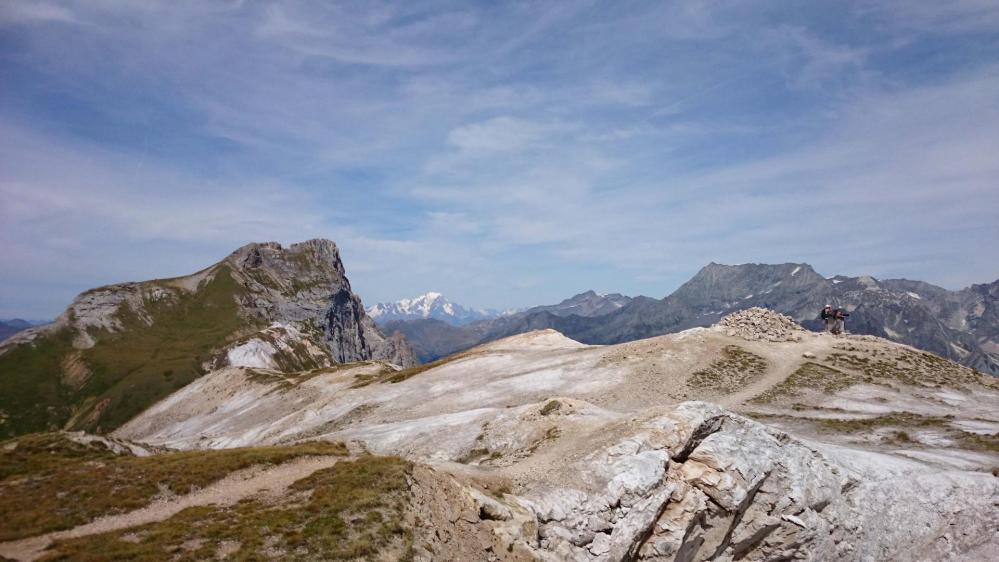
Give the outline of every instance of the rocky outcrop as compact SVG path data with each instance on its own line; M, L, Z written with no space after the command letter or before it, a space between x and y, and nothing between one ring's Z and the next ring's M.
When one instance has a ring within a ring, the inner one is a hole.
M944 472L876 453L822 449L707 403L689 402L643 424L635 434L578 462L575 468L588 488L554 487L528 493L517 501L538 517L538 558L581 561L810 560L957 560L964 552L998 542L994 524L999 493L999 481L989 474Z
M245 277L252 296L242 299L251 314L271 322L296 323L316 329L335 363L345 363L373 359L385 359L407 367L416 364L412 351L402 337L385 337L367 315L359 296L353 294L337 246L330 240L311 240L285 248L275 243L251 244L239 249L226 259Z
M399 331L392 331L390 336L386 337L379 331L370 325L368 333L368 340L372 345L372 359L385 361L403 367L411 367L418 365L420 361L404 335Z
M330 366L332 362L329 352L321 343L315 341L293 325L276 322L267 328L228 346L215 357L211 365L212 370L228 367L239 367L274 370L282 372L290 372L310 370Z
M352 292L336 244L327 240L311 240L285 248L276 243L249 244L237 250L223 262L231 265L248 290L240 299L243 310L248 316L270 322L289 324L297 323L316 329L334 361L340 363L371 359L372 350L365 336L364 321L366 317L360 298Z

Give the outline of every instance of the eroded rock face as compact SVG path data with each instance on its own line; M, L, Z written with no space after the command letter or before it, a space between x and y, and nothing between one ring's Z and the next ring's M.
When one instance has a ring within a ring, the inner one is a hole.
M363 324L367 340L372 344L372 359L386 361L390 363L404 367L416 366L420 362L405 336L399 331L392 332L390 336L384 336L380 330L376 328L373 321L366 318Z
M537 517L539 528L538 556L544 559L600 561L646 560L653 561L747 560L947 560L996 541L995 520L999 498L999 482L991 474L941 471L881 454L852 450L820 450L781 432L706 403L690 402L677 406L672 412L644 423L632 437L595 453L575 466L588 488L549 487L530 491L519 502Z
M344 363L372 359L386 359L407 367L417 364L405 340L386 338L366 314L360 298L352 292L338 249L332 241L319 239L293 244L286 248L276 243L248 244L225 259L238 273L251 292L241 299L249 314L267 321L302 325L314 328L335 362Z

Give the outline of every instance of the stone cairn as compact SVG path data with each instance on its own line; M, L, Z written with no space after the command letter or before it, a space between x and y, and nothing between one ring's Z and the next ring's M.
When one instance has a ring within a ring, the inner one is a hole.
M726 315L720 320L719 324L729 336L736 336L751 341L765 341L776 342L801 341L805 330L789 317L771 310L759 307L753 307Z

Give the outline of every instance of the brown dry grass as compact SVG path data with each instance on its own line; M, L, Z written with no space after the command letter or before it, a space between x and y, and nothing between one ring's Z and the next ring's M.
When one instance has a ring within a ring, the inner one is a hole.
M341 443L314 442L291 446L181 452L144 457L114 454L98 442L82 446L59 434L32 434L0 443L0 540L11 540L74 527L100 516L120 513L146 506L156 495L164 493L185 494L222 478L234 471L257 465L279 464L298 457L314 455L347 455L347 448Z
M761 357L734 345L727 345L722 351L722 357L712 363L706 368L693 372L686 383L692 387L701 390L724 392L730 392L740 389L759 377L766 371L767 362Z
M860 378L846 372L813 362L805 362L783 381L752 399L752 403L769 403L784 397L800 396L804 390L820 390L829 394L860 382Z
M409 482L412 464L399 458L366 456L354 461L342 461L332 468L319 471L293 484L286 504L271 505L259 499L249 499L227 508L208 506L187 509L167 520L135 528L60 542L49 549L42 560L97 562L120 560L149 561L165 560L198 561L215 558L221 546L227 547L229 560L245 561L282 560L371 560L390 551L402 560L412 556L412 532L404 519L410 504Z

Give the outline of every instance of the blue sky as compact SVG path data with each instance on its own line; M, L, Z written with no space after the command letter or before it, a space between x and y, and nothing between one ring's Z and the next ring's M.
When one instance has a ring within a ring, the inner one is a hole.
M952 288L999 278L999 3L993 1L807 2L291 2L15 1L0 3L0 317L53 317L80 291L100 284L192 273L249 241L331 238L340 245L351 282L367 304L437 290L464 304L502 308L554 302L586 289L663 297L711 260L722 263L806 261L822 273L918 278Z

